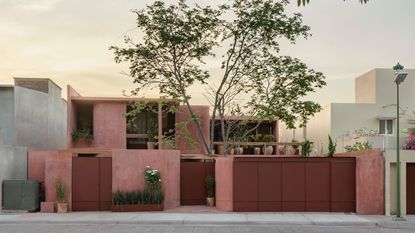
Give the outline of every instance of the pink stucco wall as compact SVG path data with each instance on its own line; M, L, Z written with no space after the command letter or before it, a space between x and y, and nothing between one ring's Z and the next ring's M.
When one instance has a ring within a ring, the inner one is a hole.
M72 102L72 97L77 97L82 96L77 92L69 85L67 85L67 148L71 148L72 146L72 132L76 123L76 119L75 115L76 107Z
M180 205L180 152L177 150L126 150L121 149L117 150L113 150L112 157L112 187L113 191L122 190L126 190L143 189L145 185L144 176L144 170L146 166L149 166L160 171L162 179L163 188L165 192L165 199L164 203L165 209L168 209L176 207Z
M124 115L126 112L126 103L117 103L103 102L94 104L93 115L93 131L94 143L96 148L102 148L125 149L126 147L126 119Z
M336 154L335 156L348 157L356 157L356 214L371 214L384 215L384 202L384 158L381 154L380 149L374 149L372 150L368 150L353 152Z
M184 154L205 154L202 139L199 134L197 128L196 124L192 121L188 126L188 131L195 142L199 144L197 147L189 145L183 138L177 138L177 145L180 151ZM201 125L206 141L209 145L210 141L210 125L209 106L196 105L192 105L192 111L200 117ZM187 106L181 105L176 113L176 123L182 123L187 121L190 119L190 115Z
M226 158L222 157L220 158L216 158L215 168L216 190L215 194L216 208L221 211L233 211L233 157L228 157Z

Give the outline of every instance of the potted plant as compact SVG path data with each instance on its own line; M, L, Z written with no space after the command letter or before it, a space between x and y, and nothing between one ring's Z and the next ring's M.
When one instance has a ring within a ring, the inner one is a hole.
M92 143L93 137L89 129L88 128L84 128L82 129L74 129L72 133L72 140L74 144L74 147L79 148L85 148L92 147Z
M293 154L296 155L300 154L299 153L299 149L300 143L298 140L294 139L290 142L294 143L292 145L292 147L294 150Z
M64 184L61 180L57 180L55 184L56 190L56 197L58 202L57 205L57 212L60 213L67 213L68 211L68 205L66 202L66 188Z
M207 176L205 180L205 183L207 191L207 205L211 207L213 207L215 204L215 198L214 194L215 186L215 180L213 176Z
M262 137L262 141L265 142L262 150L264 155L272 155L273 153L273 147L272 145L268 145L267 147L267 142L271 142L275 141L275 139L274 135L270 134L267 134Z
M251 142L261 142L262 140L262 135L260 134L255 134L257 135L252 135L249 137ZM254 151L254 155L260 155L261 153L261 147L256 145L253 147Z
M145 182L145 187L143 190L117 191L112 194L112 200L111 211L116 212L124 212L147 211L159 211L163 210L164 194L162 189L161 176L159 171L148 166L147 166L144 172Z
M148 127L147 134L148 135L147 148L150 150L152 150L156 148L158 136L158 128L157 119L153 116L150 120L149 129Z
M336 144L332 139L330 135L328 135L329 142L328 147L328 152L327 156L329 157L333 157L335 153L336 149Z
M302 144L302 156L307 157L309 157L312 150L313 142L310 141L306 139Z

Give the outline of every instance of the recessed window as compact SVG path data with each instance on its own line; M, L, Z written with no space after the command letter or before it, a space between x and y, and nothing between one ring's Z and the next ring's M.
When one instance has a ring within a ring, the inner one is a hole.
M379 134L384 135L388 135L393 134L393 120L391 119L379 119Z

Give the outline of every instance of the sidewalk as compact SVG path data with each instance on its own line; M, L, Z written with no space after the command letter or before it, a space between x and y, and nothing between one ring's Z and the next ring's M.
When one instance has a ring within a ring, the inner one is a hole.
M392 217L384 216L367 216L348 214L314 213L215 213L183 213L149 212L119 213L105 212L70 212L72 213L60 214L52 213L48 214L44 213L18 213L14 214L8 213L0 213L0 224L9 223L48 223L71 224L177 224L200 225L223 225L234 224L257 225L314 225L337 226L375 226L389 228L411 228L415 229L415 216L407 217L407 221L403 222L393 222Z

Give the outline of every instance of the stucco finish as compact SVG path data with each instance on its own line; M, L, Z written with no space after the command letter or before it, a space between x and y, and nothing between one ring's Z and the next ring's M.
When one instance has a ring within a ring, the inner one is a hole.
M162 179L163 190L165 191L165 199L164 203L165 209L169 209L177 207L180 205L180 152L177 150L113 150L112 155L112 187L113 191L122 190L128 190L141 189L145 188L144 173L145 166L149 166L160 171Z
M182 154L205 154L203 144L202 138L198 132L196 124L192 120L188 125L187 129L190 136L198 145L192 146L187 143L185 139L181 138L177 138L177 145L180 150ZM191 107L193 112L199 116L203 133L206 141L209 145L210 141L210 127L209 106L193 105ZM176 113L176 121L179 125L183 125L183 122L186 122L190 120L190 114L187 107L183 105L179 107ZM180 129L175 130L181 130Z
M385 211L385 215L395 214L396 210L396 183L397 185L396 178L396 150L390 150L385 152ZM407 150L401 150L400 153L401 168L400 172L401 176L401 211L402 215L406 215L406 183L407 183L406 176L406 168L407 163L415 163L415 151Z
M13 145L14 137L14 88L12 87L0 87L0 109L1 107L0 116L0 145L4 144L7 145Z
M126 149L126 119L124 115L126 112L126 103L98 103L94 104L93 113L93 132L95 147L99 148Z
M71 208L72 187L72 155L63 153L58 155L58 159L47 159L45 162L45 171L47 171L45 174L45 200L48 202L57 202L55 184L57 180L61 180L66 188L66 199L69 205L69 208Z
M385 203L384 188L384 159L379 149L374 149L372 150L368 150L353 152L336 154L335 157L356 157L356 214L377 215L382 215L384 212Z
M72 97L77 97L82 96L77 92L69 85L67 85L67 133L67 138L66 142L67 144L67 148L71 148L72 146L72 132L76 123L76 119L75 115L76 107L72 101Z
M216 190L216 194L215 198L216 204L216 208L221 211L233 211L233 158L229 157L225 158L216 158L215 168Z

